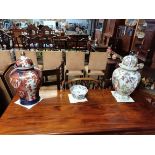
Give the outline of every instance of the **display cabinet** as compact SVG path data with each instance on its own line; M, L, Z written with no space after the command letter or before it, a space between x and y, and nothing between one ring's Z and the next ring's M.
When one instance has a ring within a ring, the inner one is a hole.
M131 50L133 50L137 53L139 60L140 60L146 64L147 65L151 67L155 60L154 59L155 48L154 44L155 38L155 20L149 20L140 19L137 24L135 31L134 36L132 43Z

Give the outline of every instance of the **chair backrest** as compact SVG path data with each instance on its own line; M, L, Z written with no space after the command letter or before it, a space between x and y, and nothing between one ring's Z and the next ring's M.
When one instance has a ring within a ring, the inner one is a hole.
M17 43L21 43L20 34L21 36L23 31L20 29L12 29L12 35L14 39L17 39L15 40L19 42Z
M14 63L10 65L9 65L6 70L5 70L3 74L1 74L1 78L5 86L7 91L8 91L8 95L9 94L11 98L16 94L16 91L12 85L11 86L10 79L10 74L11 72L14 68Z
M108 53L106 52L90 52L89 60L88 69L91 70L105 70L106 68L107 63L108 59Z
M43 26L41 29L41 34L46 35L51 35L51 29L47 26Z
M30 58L33 62L33 63L37 68L38 66L38 65L36 53L35 51L25 51L24 49L25 56ZM21 55L23 51L21 50L19 51L15 51L16 60L19 59L19 58Z
M77 42L78 42L77 38L71 37L68 36L67 43L67 47L65 48L69 49L73 49L77 50Z
M88 40L87 38L81 38L83 39L79 39L77 43L77 49L80 49L87 50L87 46Z
M78 84L85 86L89 89L101 89L102 88L99 80L97 80L93 78L77 78L67 81L63 81L62 88L65 89L69 89L71 86L76 85L80 85Z
M38 28L34 25L30 24L32 25L28 25L27 31L30 36L36 36L38 33Z
M47 52L42 52L43 60L43 70L49 70L58 68L61 64L62 62L62 52L58 51L59 52L49 51L45 51Z
M71 52L66 52L66 69L69 70L73 70L71 71L78 70L76 71L80 70L83 70L84 69L85 57L85 53L81 52L77 52L73 51Z
M8 90L5 85L2 79L2 76L0 72L0 118L5 111L7 107L11 101L11 98L9 92L8 94Z
M12 37L5 32L5 31L1 29L0 32L0 44L2 47L2 48L6 49L10 49L11 45L12 47L11 41L12 43Z
M0 71L4 72L3 71L14 61L12 61L10 51L6 50L4 51L0 51Z

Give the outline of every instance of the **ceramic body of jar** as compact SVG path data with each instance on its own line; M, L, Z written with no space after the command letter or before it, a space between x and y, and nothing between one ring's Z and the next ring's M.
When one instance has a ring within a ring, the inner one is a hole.
M20 103L24 105L30 105L34 104L40 100L39 94L39 90L41 82L42 75L40 70L36 68L34 68L32 60L24 56L21 56L16 62L15 68L10 74L10 82L15 89L16 89L18 94L20 98Z
M137 63L138 61L136 57L137 56L131 55L124 57L122 63L118 65L120 66L120 67L114 70L112 77L112 82L113 86L116 91L116 93L119 97L120 98L124 99L128 99L130 94L135 90L139 83L141 79L141 75L140 74L137 70L138 70L138 66Z

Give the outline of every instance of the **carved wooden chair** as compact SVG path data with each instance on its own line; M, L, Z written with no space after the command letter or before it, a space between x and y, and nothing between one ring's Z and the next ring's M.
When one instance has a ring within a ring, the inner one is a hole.
M43 71L44 80L43 85L54 84L56 83L57 84L57 88L60 89L60 84L64 79L64 65L62 57L62 52L58 51L59 52L51 51L47 51L42 53L43 57L43 69L42 73ZM55 79L48 80L54 76L52 75L56 75L56 82ZM48 77L49 76L51 77Z
M38 33L38 29L35 25L31 24L29 26L28 24L27 31L28 35L31 36L36 36Z
M77 50L87 50L87 45L88 39L86 38L81 38L83 39L79 39L77 42Z
M65 79L68 80L68 76L77 76L84 77L85 74L84 69L85 58L85 54L82 52L68 51L70 52L66 52L66 59L65 74Z
M23 47L21 35L22 35L22 31L19 29L16 29L12 30L12 36L13 44L13 48L15 48L22 49Z
M32 24L28 26L27 31L29 39L29 49L34 48L36 49L39 48L39 40L38 33L38 29L34 24L33 26Z
M68 50L77 50L77 42L78 42L77 38L68 36L66 47Z
M0 72L4 72L7 67L14 62L13 61L11 58L11 55L9 50L2 50L4 51L0 51Z
M67 81L63 81L62 88L65 89L69 89L71 86L76 85L80 85L78 84L85 86L89 89L101 89L102 87L99 80L97 80L93 78L74 78L76 79L72 79Z
M8 66L5 70L5 71L0 73L0 104L1 102L0 107L0 117L2 113L3 114L4 111L5 113L5 110L9 104L11 100L15 93L15 91L13 87L11 85L9 79L9 75L12 70L13 68L14 70L14 64L12 64Z
M107 64L108 58L108 53L106 52L90 52L88 67L86 70L88 77L91 76L98 76L98 80L100 77L104 77Z
M4 72L2 73L0 73L0 76L7 91L11 99L12 97L13 99L13 95L14 96L16 92L14 88L12 86L10 82L10 77L9 76L11 72L14 68L14 63L11 64L7 67L6 68Z
M47 26L43 26L40 31L39 38L39 43L41 47L41 48L45 48L45 50L48 48L52 48L52 36L51 32L52 30Z
M12 48L12 44L9 43L12 43L12 36L8 35L5 31L1 30L0 31L0 44L3 49L8 49Z

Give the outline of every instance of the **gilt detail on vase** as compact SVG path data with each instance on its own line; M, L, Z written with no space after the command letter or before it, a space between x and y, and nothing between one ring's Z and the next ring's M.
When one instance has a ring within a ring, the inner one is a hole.
M34 104L40 100L39 91L40 86L41 82L42 75L40 70L37 68L35 68L31 59L25 56L21 56L16 62L15 64L15 68L10 74L10 82L15 89L16 89L18 94L20 98L20 103L24 105L30 105Z

